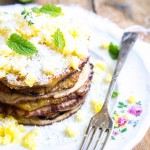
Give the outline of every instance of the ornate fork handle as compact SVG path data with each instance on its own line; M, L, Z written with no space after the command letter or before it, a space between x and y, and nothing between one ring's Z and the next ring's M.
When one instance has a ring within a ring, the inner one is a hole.
M138 33L134 32L125 32L122 38L121 45L121 50L119 54L117 63L114 71L110 85L106 96L105 102L103 107L106 106L106 108L109 101L109 99L110 99L115 85L119 74L129 53L133 46L138 36Z

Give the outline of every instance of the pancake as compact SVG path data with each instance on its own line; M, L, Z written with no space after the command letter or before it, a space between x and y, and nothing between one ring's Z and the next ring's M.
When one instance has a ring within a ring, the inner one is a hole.
M48 114L50 113L61 112L69 111L69 110L73 109L81 104L85 99L85 97L81 97L83 98L80 98L69 100L60 104L55 105L51 105L44 107L41 108L33 111L27 111L19 109L9 105L4 105L5 115L18 116L29 117L33 117L40 116L44 117Z
M44 119L40 117L29 117L29 118L14 116L14 117L18 122L18 123L26 125L34 125L41 126L50 125L54 123L62 121L67 118L69 117L78 111L82 105L81 103L81 105L69 111L65 112L61 114L57 117L53 119L48 119L44 118Z
M55 76L53 75L47 77L47 82L43 84L39 83L40 82L35 82L33 86L31 87L30 87L25 83L26 77L22 78L17 78L16 81L10 82L7 81L9 80L5 77L1 78L0 81L7 86L12 89L20 90L23 89L30 88L30 92L32 88L33 89L40 87L39 88L47 87L52 88L59 82L68 76L74 73L78 70L82 69L82 68L89 58L87 58L89 57L85 58L81 60L80 59L80 63L78 69L74 69L71 67L65 68L65 70L58 75Z
M66 89L67 93L65 96L61 97L62 93L56 98L54 96L49 99L41 99L33 101L29 101L25 102L26 101L20 101L20 103L11 105L1 103L0 108L1 112L5 115L8 116L10 115L17 119L18 122L22 124L29 125L39 125L41 126L50 124L61 121L67 118L76 112L81 106L84 102L87 94L90 89L90 84L93 74L93 70L92 72L93 66L89 63L84 66L84 67L81 73L84 76L80 76L77 85L78 88L74 88L78 90L70 90L74 92L69 93ZM3 88L3 91L1 87L2 92L9 93L10 91L8 91L9 87L8 89ZM82 79L82 82L80 82L82 86L79 86L79 81L81 81ZM86 74L87 78L84 78Z
M85 96L90 89L90 83L91 79L89 79L81 88L74 93L71 94L64 97L63 97L56 99L52 98L54 97L47 99L40 99L35 101L23 102L22 102L18 104L14 104L13 106L14 106L21 109L29 111L32 111L38 109L42 107L47 106L51 104L60 104L69 100L70 100L74 99L78 97L82 97Z
M65 77L60 81L53 87L46 87L30 88L17 90L16 92L28 95L39 96L41 96L47 94L51 92L55 92L58 91L56 92L63 90L72 88L78 80L80 74L85 64L83 64L79 71L77 70L71 73L67 76Z
M86 63L81 72L78 80L75 85L71 89L63 90L62 91L49 93L45 95L41 96L34 96L28 95L17 93L13 90L9 88L1 83L0 84L0 100L2 103L13 104L14 104L18 103L22 101L34 101L40 99L46 99L52 97L56 99L59 98L64 97L71 94L72 93L73 93L79 89L91 76L92 73L93 75L92 69L92 65L91 65L88 63Z

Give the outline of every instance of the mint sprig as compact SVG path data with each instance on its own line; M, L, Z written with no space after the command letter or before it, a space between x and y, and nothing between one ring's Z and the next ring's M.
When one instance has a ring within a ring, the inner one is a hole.
M17 53L22 54L20 55L31 56L34 54L37 54L38 52L38 51L34 45L32 43L25 39L21 36L15 33L11 34L11 35L9 39L6 43L8 46L10 48Z
M42 13L49 14L51 16L56 17L60 15L61 15L62 11L61 7L56 6L51 4L46 4L48 5L44 5L40 8L34 7L33 6L32 11L37 13L41 12Z
M55 45L56 46L60 49L63 49L65 46L66 45L63 33L61 32L59 28L55 31L55 32L53 36L53 42Z
M28 22L28 25L33 25L34 24L32 20L33 20L33 18L32 13L27 11L25 8L21 13L21 15L23 15L25 20ZM27 20L27 18L28 18L28 19Z
M118 97L119 93L120 92L114 91L113 90L112 97L113 98L114 98Z
M110 57L114 60L118 59L120 48L120 47L116 45L111 42L109 45L109 53Z

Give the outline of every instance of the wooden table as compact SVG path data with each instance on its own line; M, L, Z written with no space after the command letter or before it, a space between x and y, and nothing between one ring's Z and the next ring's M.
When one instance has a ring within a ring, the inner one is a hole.
M93 0L94 3L92 3L92 0L36 0L36 2L40 4L44 4L49 2L53 3L72 4L76 4L80 5L84 8L88 9L89 10L93 10L93 7L96 12L96 13L109 19L116 23L119 26L123 28L129 27L129 26L138 24L144 26L148 28L150 28L150 0L129 0L131 1L123 0ZM133 150L150 150L150 128L147 132L147 133L143 139ZM9 3L15 2L15 0L0 0L0 4ZM150 35L147 35L144 39L145 41L150 42Z

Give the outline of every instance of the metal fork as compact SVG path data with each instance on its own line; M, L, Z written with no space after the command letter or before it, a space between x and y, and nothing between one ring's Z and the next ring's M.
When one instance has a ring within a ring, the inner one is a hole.
M121 43L121 50L119 54L117 63L114 71L110 85L106 96L104 104L100 112L93 116L92 119L91 119L88 127L84 138L81 146L80 150L87 150L91 149L94 150L98 148L99 149L103 150L111 134L113 127L113 123L112 119L109 114L108 109L108 103L111 98L112 93L119 74L125 61L127 57L129 52L133 46L138 36L138 33L134 32L125 32L123 35ZM99 148L97 147L100 145L100 141L104 141L103 142Z

